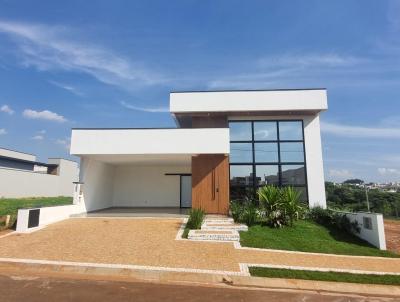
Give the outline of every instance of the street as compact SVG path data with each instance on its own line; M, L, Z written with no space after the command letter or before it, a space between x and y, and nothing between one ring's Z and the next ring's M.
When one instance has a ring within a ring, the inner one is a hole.
M9 301L55 301L59 302L68 301L83 301L87 302L94 301L98 302L105 301L144 301L148 302L155 301L227 301L231 302L240 301L250 301L254 302L261 301L327 301L396 301L390 298L369 298L357 296L347 296L296 291L252 289L243 289L231 287L212 287L191 285L169 284L160 284L145 282L131 282L88 280L65 278L59 278L16 274L6 275L0 273L0 300L4 302Z

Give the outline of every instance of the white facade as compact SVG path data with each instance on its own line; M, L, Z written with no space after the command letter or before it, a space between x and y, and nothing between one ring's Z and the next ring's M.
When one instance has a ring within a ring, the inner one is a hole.
M229 153L229 130L222 128L210 128L206 129L73 129L71 140L71 154L78 155L138 155L143 154L147 155L154 154L161 154L165 155L172 154L225 154Z
M229 120L302 120L304 127L304 141L308 199L310 206L326 206L321 139L320 134L319 113L327 109L327 95L324 89L308 90L246 91L200 92L170 93L170 111L182 128L170 129L73 129L71 139L71 154L81 157L81 168L80 181L82 182L84 207L88 211L110 207L180 207L180 190L179 177L166 174L190 174L192 156L207 154L220 154L229 155L230 147ZM217 119L219 124L214 123Z
M57 174L47 174L30 171L6 168L0 168L0 198L44 197L67 196L73 196L73 182L78 181L79 177L79 171L78 164L72 161L61 159L49 159L49 164L58 165Z
M214 112L254 112L297 111L310 111L317 112L327 109L327 97L326 90L322 89L315 89L311 90L282 90L260 91L238 91L184 92L170 93L170 109L171 113Z
M36 161L36 156L31 154L26 153L8 149L2 148L0 148L0 156L4 156L6 157L24 160L31 161Z

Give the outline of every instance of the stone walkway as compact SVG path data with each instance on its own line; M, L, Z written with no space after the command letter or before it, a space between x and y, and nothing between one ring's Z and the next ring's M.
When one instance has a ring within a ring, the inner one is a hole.
M190 240L215 241L240 241L239 231L247 231L248 227L243 224L235 224L232 218L209 218L207 217L204 221L202 225L200 230L190 230L188 236L189 241Z
M136 266L169 268L185 270L203 270L241 274L247 274L243 269L243 264L253 264L302 267L309 268L329 268L347 270L400 273L400 259L388 258L342 256L266 250L246 248L238 248L231 242L213 242L182 240L176 240L177 232L181 229L182 219L120 218L75 218L53 224L41 230L28 234L14 234L0 239L0 258L4 261L8 258L29 259L72 262L114 264L119 264Z

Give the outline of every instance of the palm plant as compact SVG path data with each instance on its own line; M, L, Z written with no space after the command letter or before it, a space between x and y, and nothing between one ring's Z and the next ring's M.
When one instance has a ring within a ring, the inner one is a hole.
M267 221L267 223L274 227L281 227L285 224L286 220L285 213L282 208L281 196L280 189L274 186L265 186L258 189L257 193L262 210L263 215Z
M301 192L297 191L292 187L285 187L281 189L281 193L282 207L289 221L290 226L294 225L293 224L293 221L299 219L299 216L303 213L304 209L301 205L300 202L300 198Z

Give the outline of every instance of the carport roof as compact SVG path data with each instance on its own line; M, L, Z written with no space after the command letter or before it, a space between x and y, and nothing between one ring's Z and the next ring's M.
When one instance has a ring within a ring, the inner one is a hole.
M229 154L229 128L207 128L185 129L180 128L168 129L126 129L128 128L114 129L73 129L71 139L71 154L79 156L91 155L94 156L106 156L118 155L133 159L132 155L141 155L145 158L150 159L149 155L154 156L155 161L160 154L164 156L179 155L216 154Z

